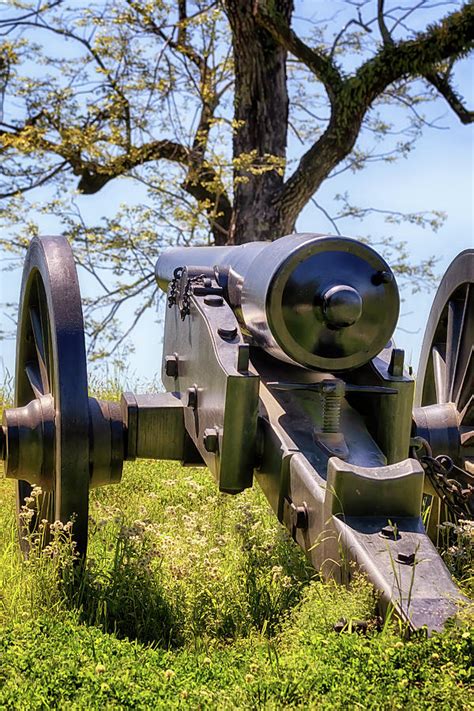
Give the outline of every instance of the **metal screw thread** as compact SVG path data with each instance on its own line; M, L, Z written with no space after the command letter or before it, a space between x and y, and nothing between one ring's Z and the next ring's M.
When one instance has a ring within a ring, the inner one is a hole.
M323 398L323 423L322 428L324 433L335 433L339 432L341 404L339 395L335 392L331 393L326 393Z
M345 391L344 383L339 380L335 379L333 380L323 381L321 393L322 395L322 431L325 433L338 433L340 430L341 406Z

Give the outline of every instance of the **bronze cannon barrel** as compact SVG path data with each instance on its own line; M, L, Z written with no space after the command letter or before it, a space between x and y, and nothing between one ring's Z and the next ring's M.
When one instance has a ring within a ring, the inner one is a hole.
M393 273L380 255L369 246L351 238L305 233L288 235L273 242L251 242L240 246L175 248L166 250L157 260L155 272L158 285L166 292L177 268L184 267L212 271L225 292L227 300L237 315L243 331L250 343L260 347L278 359L325 371L345 370L360 367L381 351L391 337L398 318L399 296Z

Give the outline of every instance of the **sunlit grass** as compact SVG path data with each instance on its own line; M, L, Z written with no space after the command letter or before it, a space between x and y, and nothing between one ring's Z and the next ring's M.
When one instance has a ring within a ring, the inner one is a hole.
M121 484L92 491L90 499L90 531L88 561L79 582L72 584L73 558L67 530L56 531L57 548L43 553L39 546L25 563L19 554L13 483L0 478L0 708L226 708L469 708L473 635L463 622L428 640L421 636L408 641L402 638L395 623L378 632L375 592L363 577L357 575L350 590L322 581L275 518L257 487L235 497L219 494L207 468L184 468L172 462L141 461L126 464ZM334 624L341 619L367 621L367 635L334 632ZM456 550L450 545L458 577L466 579L466 564L457 553L462 546L458 537Z

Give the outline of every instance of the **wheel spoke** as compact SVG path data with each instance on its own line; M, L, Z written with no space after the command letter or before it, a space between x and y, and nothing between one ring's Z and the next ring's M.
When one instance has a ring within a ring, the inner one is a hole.
M44 386L42 381L40 372L38 364L34 362L30 361L25 366L25 372L29 381L31 387L36 398L38 398L46 394L44 391Z
M446 373L447 383L446 402L452 402L455 370L461 339L463 322L465 307L465 301L463 297L462 299L453 299L448 302L447 313L448 317L447 322L446 349Z
M36 307L32 305L29 310L30 319L31 323L37 356L40 379L42 384L42 394L46 394L50 392L48 373L47 366L45 345L45 341L43 337L43 330L40 316Z
M468 286L464 303L462 323L462 327L456 359L452 389L452 401L456 403L458 410L462 410L466 403L472 392L474 381L474 361L473 357L474 331L474 290L470 284Z
M40 500L40 505L37 512L38 518L38 523L45 519L52 523L53 523L55 519L54 512L54 494L51 492L46 492L41 495Z
M474 395L471 395L466 405L460 414L460 424L464 426L474 425Z
M435 384L436 400L439 403L446 403L446 393L447 389L446 384L446 363L443 355L438 347L434 346L432 350L433 371Z
M473 345L469 354L465 368L463 373L459 380L460 385L458 391L455 401L458 410L463 412L470 400L474 389L474 345Z

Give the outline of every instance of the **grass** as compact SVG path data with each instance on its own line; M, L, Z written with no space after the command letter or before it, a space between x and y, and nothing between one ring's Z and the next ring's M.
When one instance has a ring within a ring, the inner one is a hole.
M321 581L274 518L258 488L233 498L218 493L207 469L185 469L173 463L142 461L126 465L122 484L92 492L90 546L86 571L80 588L69 585L72 568L68 532L58 529L52 542L56 555L35 554L27 564L19 558L16 536L13 483L0 479L0 708L24 709L207 708L215 709L284 708L465 709L474 707L471 672L474 634L465 622L427 640L422 635L405 641L394 624L377 632L374 591L362 577L356 577L350 590ZM471 588L472 559L463 559L467 533L451 530L447 550L458 576ZM369 623L367 635L333 632L333 625L344 616L347 621L365 619Z

